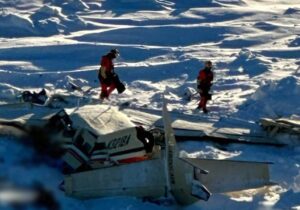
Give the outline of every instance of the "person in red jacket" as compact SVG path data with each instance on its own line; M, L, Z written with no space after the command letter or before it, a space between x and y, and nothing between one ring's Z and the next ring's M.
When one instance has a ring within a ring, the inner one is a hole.
M109 95L115 90L117 84L115 83L115 79L113 78L117 75L114 72L114 67L113 60L119 56L119 51L116 49L112 49L108 54L102 57L101 62L101 66L98 73L98 78L100 82L101 86L100 100L101 99L108 99Z
M206 106L207 102L207 101L211 99L211 95L209 92L212 85L213 78L214 76L212 70L212 62L210 61L206 61L205 64L205 68L201 70L200 70L199 74L197 78L197 87L199 94L200 92L201 99L197 108L198 109L202 109L204 113L207 113L208 111Z

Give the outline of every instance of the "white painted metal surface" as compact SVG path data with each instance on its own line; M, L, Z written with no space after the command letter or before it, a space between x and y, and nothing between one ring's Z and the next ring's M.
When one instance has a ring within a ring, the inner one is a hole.
M65 177L65 184L66 194L72 196L80 198L89 198L102 197L126 195L138 197L160 197L165 195L165 180L162 172L163 168L162 159L155 159L153 160L143 161L130 164L116 166L78 173L72 174Z
M224 160L203 159L183 158L183 160L192 164L193 166L205 168L210 173L204 174L199 173L195 174L196 178L202 183L213 193L222 193L229 192L238 191L246 189L251 189L258 188L264 186L272 185L273 183L270 182L269 167L269 163L259 162Z
M260 187L271 184L269 181L268 163L259 163L221 160L209 160L186 158L179 158L174 135L169 114L168 114L166 104L163 111L163 120L165 131L165 136L167 144L165 154L159 158L145 161L88 171L69 175L65 177L65 186L67 195L82 198L89 198L122 195L127 195L139 197L152 197L156 198L170 194L176 199L178 203L185 205L193 203L200 199L205 200L209 198L210 194L209 190L215 193L222 193Z

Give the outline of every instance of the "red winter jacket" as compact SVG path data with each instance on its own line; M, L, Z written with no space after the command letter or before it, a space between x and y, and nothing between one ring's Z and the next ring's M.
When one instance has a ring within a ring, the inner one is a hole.
M101 63L101 67L105 67L106 74L107 73L113 73L114 67L113 63L111 58L110 58L106 55L102 57Z
M108 53L108 55L103 56L101 60L101 66L98 73L98 78L102 84L103 83L110 84L111 82L112 77L114 73L114 66L111 58Z
M213 79L213 72L210 70L202 69L202 71L201 69L197 78L198 85L198 89L209 89L211 87Z

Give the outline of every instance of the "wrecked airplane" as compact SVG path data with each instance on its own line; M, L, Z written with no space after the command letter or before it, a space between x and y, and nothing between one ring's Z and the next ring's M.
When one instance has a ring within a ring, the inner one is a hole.
M112 166L72 173L65 175L64 186L67 195L83 199L101 197L126 195L144 198L174 197L177 202L183 205L187 205L198 201L199 199L207 201L212 193L222 193L238 191L272 185L270 181L268 163L234 161L226 160L217 160L186 158L179 158L178 149L166 105L163 110L164 132L164 137L165 145L163 149L156 150L154 155L142 161L124 164L116 164ZM235 175L235 179L231 178Z
M163 120L164 130L154 129L147 130L131 122L127 116L115 108L105 105L89 105L72 109L55 110L42 107L38 107L35 111L31 109L18 110L18 118L0 120L0 131L7 134L7 128L11 128L10 133L14 134L16 130L25 135L35 135L37 139L42 140L47 137L47 142L58 142L63 149L62 158L67 168L64 178L64 188L66 195L82 199L124 195L145 198L173 197L179 204L186 205L201 200L207 201L212 193L223 193L232 192L272 185L269 172L269 162L257 162L184 158L179 157L179 153L166 104L163 109ZM36 111L36 115L31 113Z

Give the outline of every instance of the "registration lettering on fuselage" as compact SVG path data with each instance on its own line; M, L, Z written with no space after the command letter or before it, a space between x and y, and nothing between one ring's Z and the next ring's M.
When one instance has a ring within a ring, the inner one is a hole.
M123 147L129 144L130 139L131 135L127 135L117 138L114 139L109 142L107 146L108 149L115 149L121 147Z

